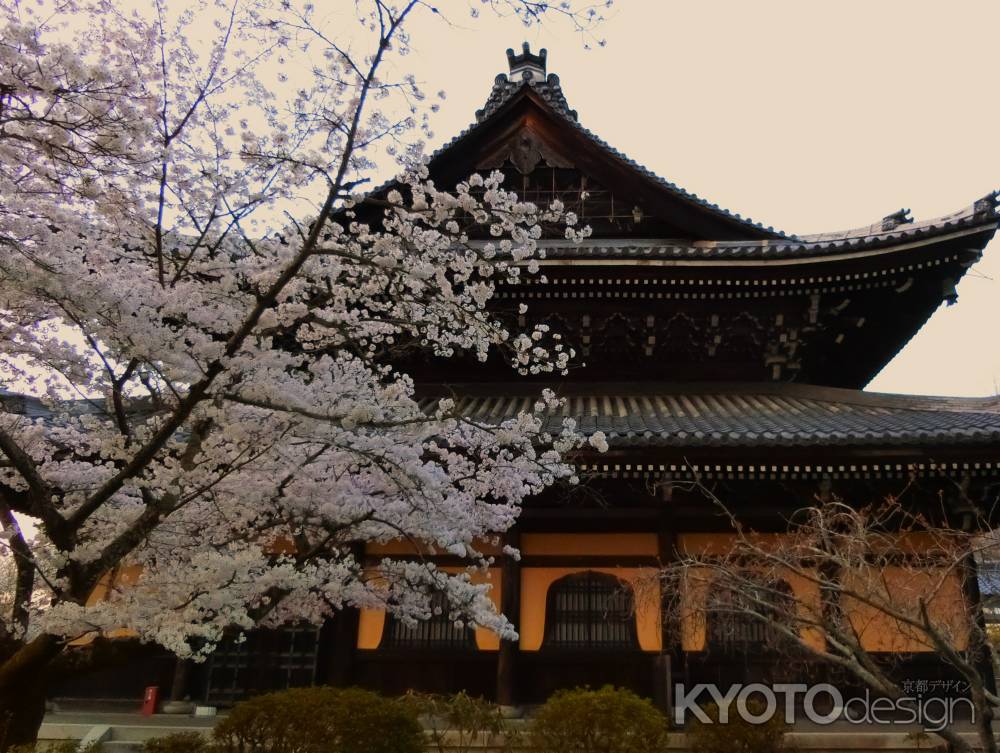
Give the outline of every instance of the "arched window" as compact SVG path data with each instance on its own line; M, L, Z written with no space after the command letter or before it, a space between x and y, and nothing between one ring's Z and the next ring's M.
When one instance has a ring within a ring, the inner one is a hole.
M610 575L588 571L563 577L550 586L547 602L544 648L594 649L599 648L634 648L638 646L633 593L627 584Z
M450 610L447 599L443 593L435 593L431 599L432 616L428 619L419 621L413 626L408 625L392 614L387 614L385 626L379 648L421 648L476 649L474 629L466 626L458 627L449 617Z
M783 580L754 582L753 577L741 576L731 584L719 583L710 596L707 611L707 640L709 648L729 653L741 653L768 651L778 648L784 638L776 626L787 620L795 608L795 600L789 584Z

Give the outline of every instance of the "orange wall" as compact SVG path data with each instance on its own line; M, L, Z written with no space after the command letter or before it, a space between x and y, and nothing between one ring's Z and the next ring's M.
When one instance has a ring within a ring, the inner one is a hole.
M932 623L949 634L951 643L957 650L965 650L968 639L967 615L960 577L956 572L928 571L914 572L911 568L890 567L882 570L876 579L866 578L876 601L885 603L909 617L919 617L918 602L921 597L928 599L927 611ZM894 619L875 607L856 601L850 604L849 612L852 624L861 637L862 645L870 651L921 652L934 650L923 632ZM859 586L858 591L866 590Z
M114 591L131 585L137 582L142 572L142 567L138 565L128 565L123 567L114 569L102 576L86 601L86 606L93 606L110 598ZM109 638L128 638L135 637L136 633L130 629L121 628L108 631L103 635ZM74 646L88 645L96 639L98 632L92 632L70 642Z
M872 582L882 582L882 598L892 594L892 603L904 609L915 608L919 595L930 596L928 611L933 621L949 630L956 648L963 650L969 637L960 579L955 572L947 574L931 571L916 572L900 567L887 567ZM914 629L902 625L875 608L856 601L847 607L853 625L860 635L862 646L869 651L920 652L932 650ZM682 587L680 630L682 647L687 651L704 651L706 638L704 611L708 587L708 572L694 570ZM680 534L678 538L678 549L683 553L691 555L721 555L729 551L735 540L734 534ZM818 586L807 577L788 573L785 577L799 602L801 614L816 613L820 606ZM917 534L900 538L899 547L900 552L922 551L930 545L930 540ZM814 648L822 650L826 643L818 630L805 630L802 637ZM760 534L758 540L761 545L781 546L781 534Z
M101 577L86 601L86 606L93 606L110 598L114 590L130 586L137 582L142 572L142 567L138 565L128 565L113 570Z
M646 651L659 651L662 646L659 611L659 597L655 585L655 570L650 568L564 567L547 568L524 568L521 572L521 623L515 626L520 632L520 650L533 651L541 649L545 631L545 610L548 588L553 582L567 575L588 570L614 575L631 585L635 593L637 630L640 647ZM385 624L385 613L381 610L366 609L361 611L359 624L358 649L377 649L381 640ZM498 650L500 638L486 628L476 628L476 642L479 650ZM494 586L490 593L491 598L499 608L501 573L498 569L490 569L490 581Z
M384 610L368 609L360 609L357 648L362 649L377 649L380 643L384 629L386 614Z
M677 535L676 545L681 555L698 556L714 556L723 555L729 552L737 541L736 534L726 533L682 533ZM780 546L782 534L749 534L747 538L763 548Z

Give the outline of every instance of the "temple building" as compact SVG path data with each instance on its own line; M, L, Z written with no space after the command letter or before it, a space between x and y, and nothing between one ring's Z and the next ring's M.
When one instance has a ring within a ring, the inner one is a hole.
M508 50L509 73L498 75L476 122L430 157L429 174L438 186L451 186L475 172L504 171L507 187L541 205L559 199L594 231L582 244L546 238L540 273L500 287L493 304L499 315L523 326L546 323L574 348L581 363L566 378L520 377L500 362L422 360L406 365L428 407L443 395L459 394L458 407L476 419L500 419L529 408L544 385L566 399L562 415L574 416L583 432L604 431L611 449L576 458L586 482L575 489L554 488L529 502L505 541L522 552L519 561L498 553L489 577L496 603L519 630L518 642L504 642L486 630L455 627L444 615L412 628L381 612L348 610L322 628L257 633L244 642L221 648L206 664L184 675L181 694L220 705L269 688L318 682L360 685L386 692L464 690L509 704L538 703L559 687L613 683L663 701L670 681L702 682L762 678L775 668L758 629L730 624L679 625L662 617L659 603L635 593L642 576L679 555L725 542L730 528L689 481L707 484L753 530L780 535L790 513L826 493L864 504L909 486L909 505L962 504L949 489L960 478L967 498L982 499L1000 479L1000 400L875 394L863 389L940 307L957 302L956 284L981 255L1000 223L996 193L948 216L915 222L904 209L857 229L813 235L781 233L697 197L629 159L580 124L542 50L535 54L526 45L520 54ZM901 653L927 677L928 650L874 624L862 637L871 650ZM373 567L385 555L427 558L442 567L461 567L459 559L400 545L369 546L363 555Z

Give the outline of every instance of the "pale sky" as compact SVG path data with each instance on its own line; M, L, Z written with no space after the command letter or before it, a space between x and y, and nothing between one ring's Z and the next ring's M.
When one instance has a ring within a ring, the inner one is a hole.
M454 7L453 26L428 16L411 26L415 50L404 62L431 93L443 88L448 95L435 122L435 147L469 125L485 100L496 74L507 70L505 50L529 40L533 49L548 48L548 71L559 74L566 97L583 125L652 171L725 208L791 233L812 233L867 225L905 206L917 220L948 214L1000 187L1000 100L996 91L998 0L841 0L837 2L714 0L618 0L600 34L608 45L588 51L564 23L526 30L514 19L498 20L485 13L476 23L467 22L465 1L442 0L440 8ZM869 387L880 391L959 395L996 394L1000 378L1000 240L995 240L959 286L959 303L938 313Z

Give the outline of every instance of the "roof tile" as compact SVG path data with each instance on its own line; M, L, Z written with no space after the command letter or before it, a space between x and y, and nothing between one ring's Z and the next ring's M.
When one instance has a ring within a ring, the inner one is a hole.
M634 390L593 385L588 393L568 396L566 408L546 418L547 430L558 431L564 416L574 417L583 433L605 432L611 445L660 447L847 445L909 446L933 444L992 444L1000 451L1000 398L946 398L892 395L793 384L683 387L664 385ZM513 417L515 402L484 396L470 399L462 409L483 419L498 421ZM423 405L430 410L436 399L428 398Z

